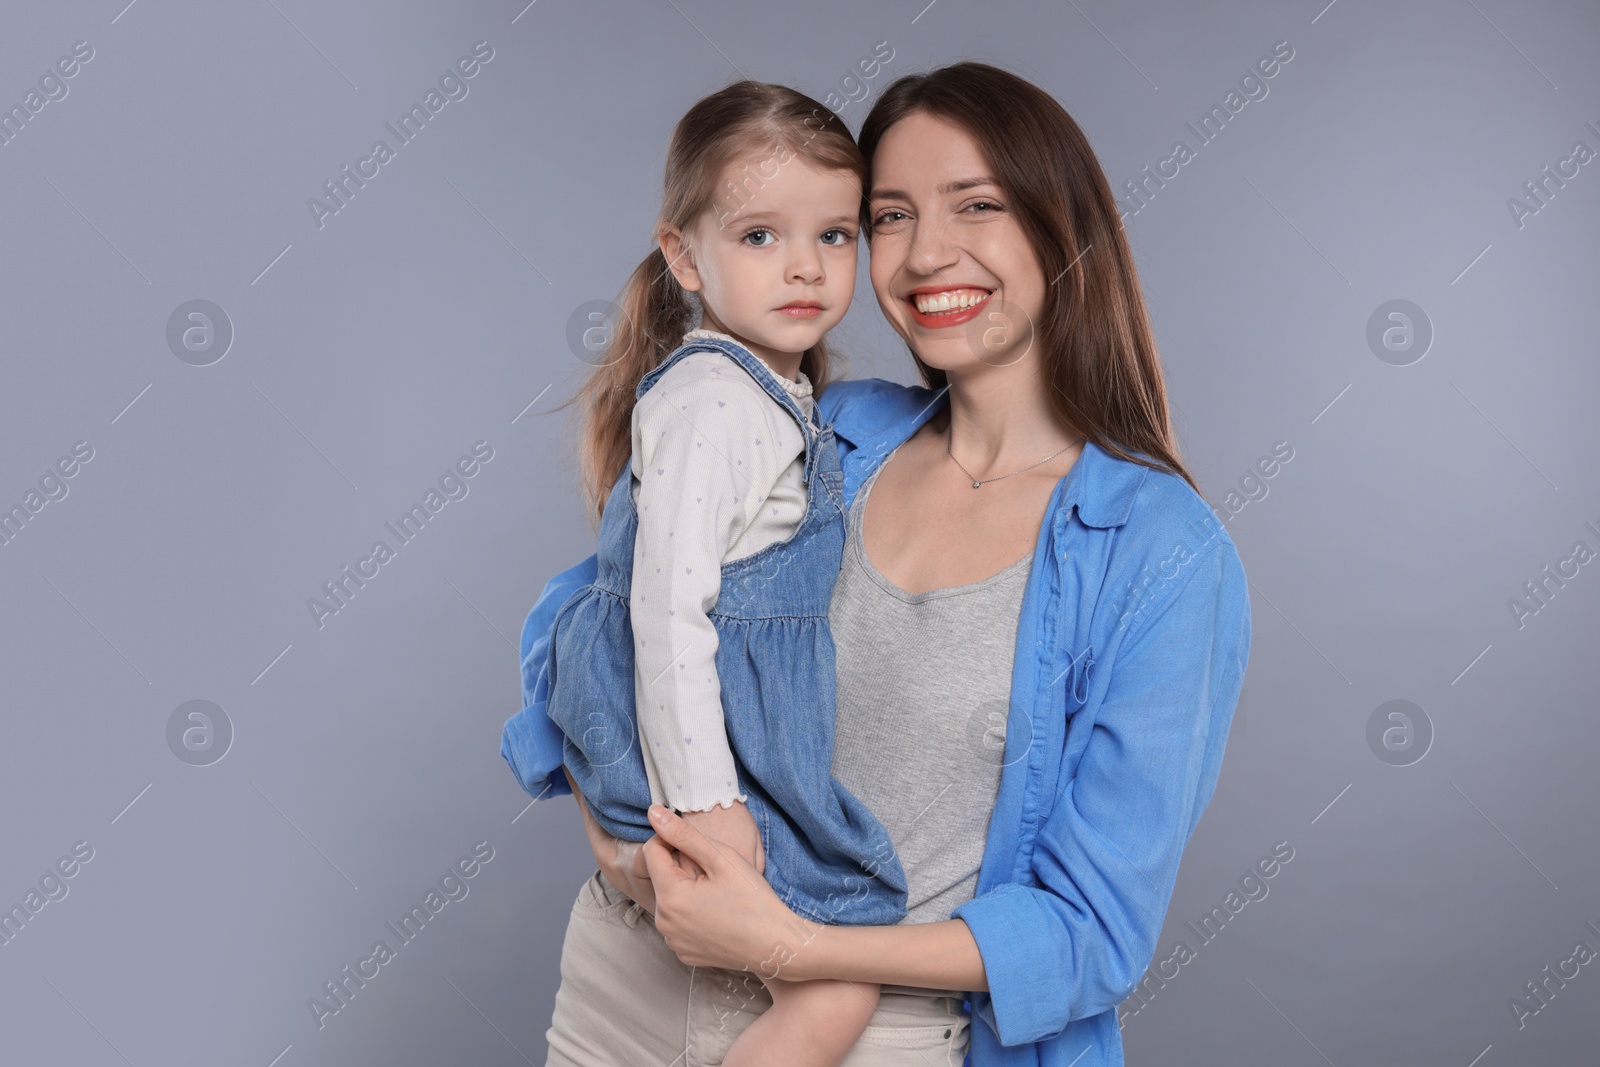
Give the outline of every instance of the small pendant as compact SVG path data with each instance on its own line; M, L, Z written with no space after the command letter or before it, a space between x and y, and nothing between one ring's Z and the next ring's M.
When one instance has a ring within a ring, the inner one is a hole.
M977 489L981 487L981 482L976 480L972 484L972 488Z

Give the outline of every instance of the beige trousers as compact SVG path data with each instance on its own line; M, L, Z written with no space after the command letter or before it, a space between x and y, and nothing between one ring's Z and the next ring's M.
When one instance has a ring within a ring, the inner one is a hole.
M546 1034L549 1045L548 1067L718 1067L732 1042L772 1001L754 972L685 966L668 948L649 915L596 871L578 891L565 936L553 1020ZM867 1029L840 1067L960 1067L967 1049L969 1021L960 998L885 992Z

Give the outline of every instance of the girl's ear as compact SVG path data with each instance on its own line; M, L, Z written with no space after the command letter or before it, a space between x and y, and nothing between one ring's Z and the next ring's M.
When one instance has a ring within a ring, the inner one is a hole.
M676 227L663 227L658 237L659 247L677 281L684 290L697 293L703 286L695 265L693 249L685 234Z

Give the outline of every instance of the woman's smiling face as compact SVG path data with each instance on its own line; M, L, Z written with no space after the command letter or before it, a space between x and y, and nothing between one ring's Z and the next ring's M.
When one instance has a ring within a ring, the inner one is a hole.
M1046 285L1037 256L977 142L958 124L925 112L916 112L895 123L884 133L872 159L872 186L869 195L871 281L884 315L924 363L947 372L1015 363L1029 351L1042 312Z

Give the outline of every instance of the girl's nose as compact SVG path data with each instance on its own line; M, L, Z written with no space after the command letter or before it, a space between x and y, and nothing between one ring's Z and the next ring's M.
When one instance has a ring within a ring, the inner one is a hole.
M813 248L803 252L797 251L789 263L789 279L814 284L819 283L824 275L821 257Z

